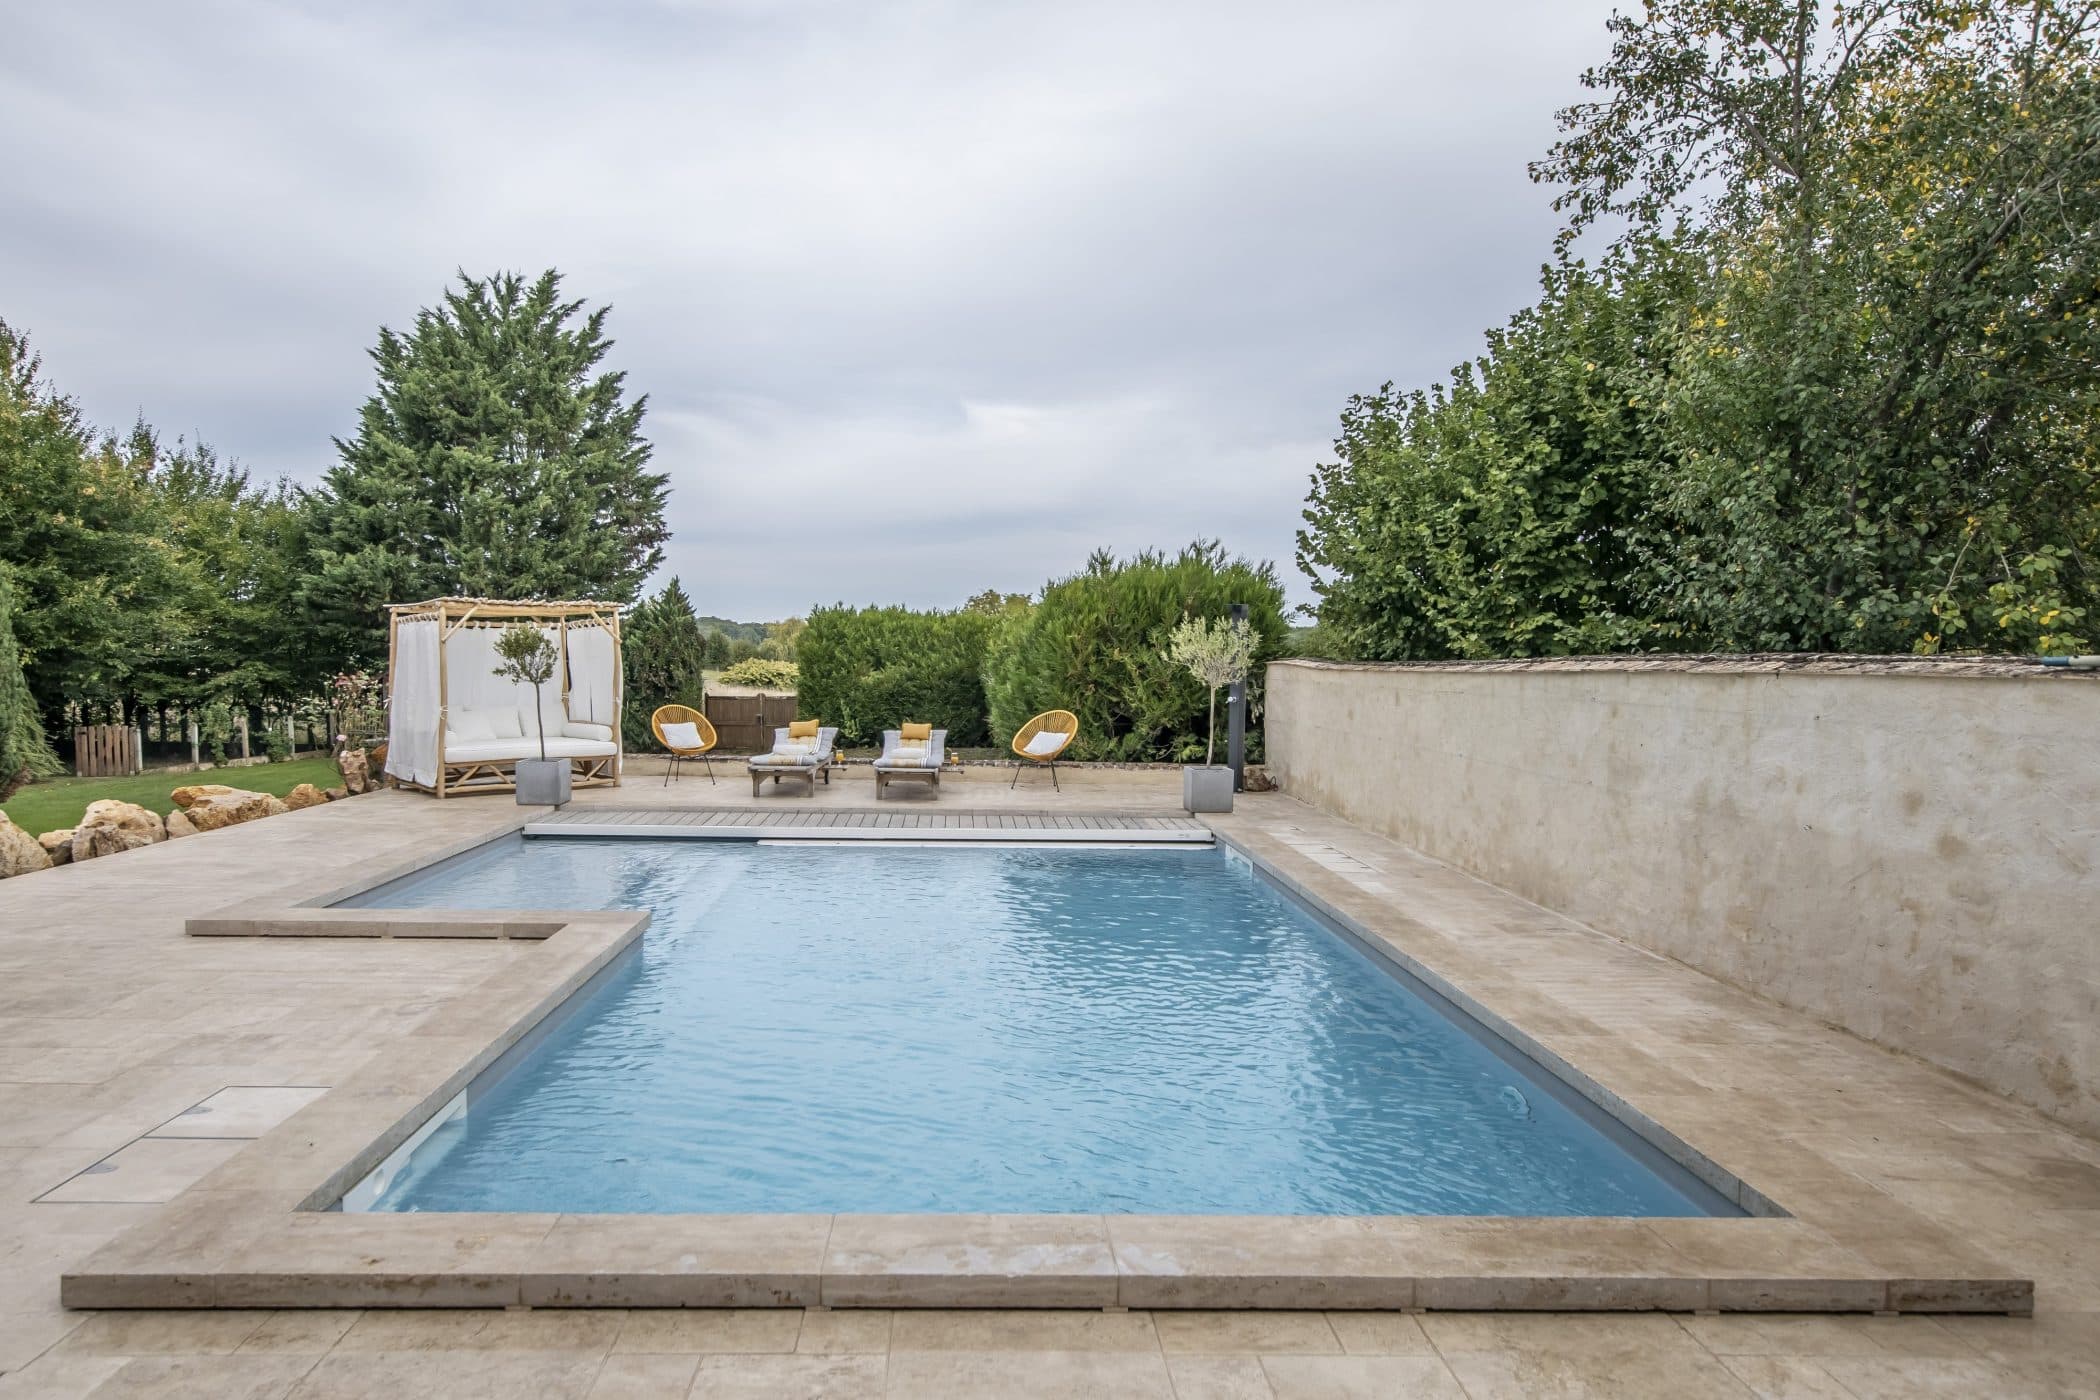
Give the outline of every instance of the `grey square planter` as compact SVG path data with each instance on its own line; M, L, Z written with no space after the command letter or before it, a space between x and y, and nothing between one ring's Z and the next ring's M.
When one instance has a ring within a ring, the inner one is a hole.
M1230 813L1233 809L1234 790L1232 769L1227 765L1186 765L1183 769L1184 808L1191 813Z
M516 798L518 805L536 805L559 806L571 799L572 765L568 759L524 759L515 764Z

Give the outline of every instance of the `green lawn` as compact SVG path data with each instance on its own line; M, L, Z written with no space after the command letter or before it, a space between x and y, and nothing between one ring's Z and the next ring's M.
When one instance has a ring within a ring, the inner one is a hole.
M341 777L332 757L320 756L279 763L181 773L153 773L121 778L63 778L27 786L6 802L4 810L16 825L34 835L75 826L91 801L110 798L132 802L164 815L174 807L169 793L179 786L214 783L281 796L302 782L324 789L341 785Z

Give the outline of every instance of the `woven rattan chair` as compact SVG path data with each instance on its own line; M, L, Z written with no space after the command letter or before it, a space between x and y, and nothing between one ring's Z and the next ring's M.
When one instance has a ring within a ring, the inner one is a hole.
M655 737L669 755L665 786L676 774L680 763L698 759L704 762L711 783L715 782L709 755L718 743L718 734L703 713L684 705L673 704L660 707L651 715L650 725ZM697 747L675 745L666 737L665 727L673 724L692 724L701 740Z
M1076 737L1079 722L1076 714L1065 710L1053 710L1034 716L1013 735L1012 748L1018 759L1010 788L1017 784L1020 773L1029 763L1049 767L1054 789L1061 790L1056 777L1056 761ZM1053 746L1036 744L1039 736L1062 736L1062 740Z

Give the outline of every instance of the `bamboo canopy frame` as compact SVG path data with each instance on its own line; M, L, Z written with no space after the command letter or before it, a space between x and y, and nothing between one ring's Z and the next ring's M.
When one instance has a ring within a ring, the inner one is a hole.
M465 629L501 629L522 623L556 631L561 685L559 700L563 716L569 715L571 690L570 637L572 631L601 630L610 636L612 754L572 758L573 786L619 786L624 755L621 737L623 663L619 603L599 600L545 601L448 596L415 603L390 605L387 692L391 725L399 672L401 627L406 623L433 622L437 628L436 713L436 763L434 783L395 778L398 783L443 797L468 793L515 791L515 758L480 758L448 759L444 748L450 720L445 644Z

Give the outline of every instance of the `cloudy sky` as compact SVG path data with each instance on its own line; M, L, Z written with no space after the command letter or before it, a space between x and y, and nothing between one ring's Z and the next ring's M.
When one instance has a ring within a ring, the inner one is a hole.
M1545 149L1582 66L1602 56L1609 0L1236 4L671 0L594 4L84 3L16 6L0 56L0 113L10 169L0 213L0 316L31 333L50 377L97 422L204 438L260 474L316 480L372 385L367 347L437 298L453 271L562 269L570 295L613 304L614 361L651 400L647 429L672 483L670 559L703 611L760 620L836 599L949 605L986 586L1021 592L1076 568L1092 548L1173 547L1201 534L1278 565L1298 602L1310 597L1289 559L1307 478L1349 393L1438 378L1529 295L1558 222L1523 166ZM821 521L814 533L778 534L784 512Z

